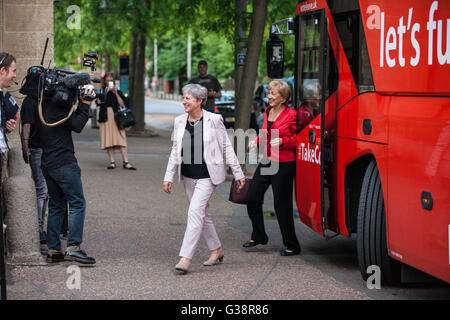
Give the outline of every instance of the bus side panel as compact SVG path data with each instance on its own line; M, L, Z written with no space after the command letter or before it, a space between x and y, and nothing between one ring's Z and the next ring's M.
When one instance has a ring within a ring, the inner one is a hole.
M369 141L374 142L387 144L388 140L388 123L387 112L388 104L382 102L387 101L383 97L374 93L366 93L358 96L351 101L338 111L338 124L337 133L338 137L342 137Z
M367 155L372 155L375 160L376 160L380 174L382 188L385 201L385 207L387 213L387 199L389 194L388 190L387 155L387 146L383 144L373 143L359 140L337 137L337 147L340 151L337 155L337 218L341 232L339 233L346 235L350 235L350 234L346 227L345 186L345 178L346 168L353 162Z
M385 97L390 101L389 140L389 199L388 224L389 245L393 257L446 281L450 282L449 232L450 224L450 98L414 97ZM427 210L422 207L422 192L428 192L432 198L433 205L431 210Z
M377 0L360 0L360 6L363 24L366 36L375 87L378 92L386 94L396 94L401 93L405 94L450 95L450 65L448 47L448 30L450 22L450 1L442 0L427 1L421 0L395 1Z
M349 235L349 230L347 230L348 220L346 225L345 198L345 175L347 166L354 161L367 154L371 154L379 161L385 158L384 153L385 148L376 144L387 144L388 134L387 105L381 103L384 98L374 93L366 93L360 95L353 99L337 112L337 151L337 160L335 170L335 174L337 183L334 188L337 198L337 206L336 221L338 233L345 235ZM361 141L352 143L347 139L358 140L367 140L367 142ZM365 121L371 124L367 125L365 130L364 125ZM375 146L372 142L376 142Z

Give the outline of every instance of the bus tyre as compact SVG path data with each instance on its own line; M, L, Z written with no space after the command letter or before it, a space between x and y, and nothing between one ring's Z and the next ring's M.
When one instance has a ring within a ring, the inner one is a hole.
M379 266L381 273L381 283L385 285L394 285L400 283L401 269L401 263L391 258L388 254L386 234L386 222L384 200L379 171L375 160L372 160L366 170L362 186L360 200L358 209L357 228L357 252L360 271L365 282L370 275L367 272L367 268L372 265Z

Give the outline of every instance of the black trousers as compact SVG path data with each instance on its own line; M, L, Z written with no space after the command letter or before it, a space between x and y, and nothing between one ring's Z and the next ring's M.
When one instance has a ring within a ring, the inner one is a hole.
M257 242L264 243L268 242L268 237L265 231L263 216L263 205L264 195L268 188L272 186L274 202L274 207L280 229L282 236L283 242L287 249L296 251L300 249L300 245L296 236L295 231L293 213L293 201L292 197L293 191L293 182L295 175L295 161L291 162L280 162L278 170L273 175L262 175L261 170L262 164L260 163L256 170L249 190L247 204L247 209L249 217L252 223L253 230L251 239Z

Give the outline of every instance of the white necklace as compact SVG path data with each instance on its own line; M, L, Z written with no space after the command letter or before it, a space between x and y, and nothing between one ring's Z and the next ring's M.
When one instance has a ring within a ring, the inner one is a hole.
M189 124L193 127L194 127L198 124L201 119L202 118L198 119L192 122L189 120L188 121Z

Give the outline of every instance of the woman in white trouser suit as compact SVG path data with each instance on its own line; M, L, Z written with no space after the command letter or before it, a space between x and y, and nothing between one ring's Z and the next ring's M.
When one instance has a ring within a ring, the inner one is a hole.
M183 180L186 193L190 203L188 213L188 219L186 231L180 253L181 258L175 269L182 273L187 272L201 235L204 237L211 252L210 258L203 265L212 266L223 260L223 249L208 210L209 200L217 185L223 182L226 176L226 164L229 165L238 184L242 188L245 183L245 178L226 132L222 116L202 109L207 99L208 94L207 89L197 84L187 84L183 89L183 103L186 113L176 118L174 122L173 144L163 184L164 191L170 194L174 176L178 170L179 180Z

